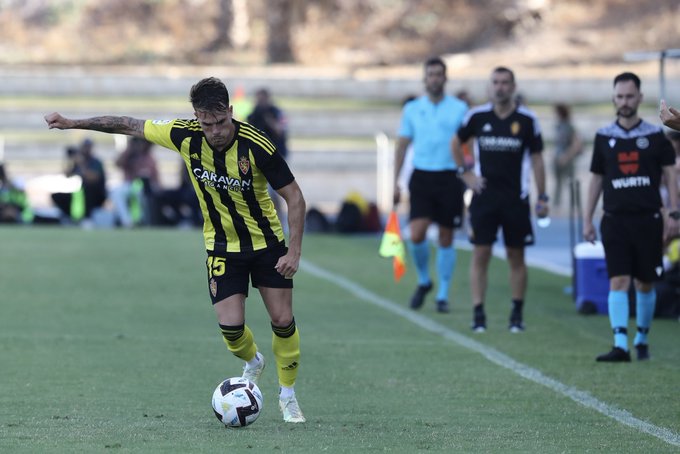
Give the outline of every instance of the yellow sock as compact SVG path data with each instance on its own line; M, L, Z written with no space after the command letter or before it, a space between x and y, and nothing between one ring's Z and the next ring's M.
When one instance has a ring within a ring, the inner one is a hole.
M273 335L272 340L272 346L273 352L277 365L277 373L280 385L286 387L293 387L295 383L300 359L300 340L299 333L296 327L294 318L290 325L284 328L272 326Z
M258 351L251 331L246 325L228 326L219 324L222 333L223 339L229 350L237 357L245 361L249 361L253 359Z

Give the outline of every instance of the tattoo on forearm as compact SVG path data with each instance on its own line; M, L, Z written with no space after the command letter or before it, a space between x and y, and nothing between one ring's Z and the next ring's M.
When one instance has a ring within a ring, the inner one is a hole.
M109 133L117 133L131 135L143 134L143 121L131 117L123 116L102 116L81 120L77 120L76 125L77 128L94 130Z

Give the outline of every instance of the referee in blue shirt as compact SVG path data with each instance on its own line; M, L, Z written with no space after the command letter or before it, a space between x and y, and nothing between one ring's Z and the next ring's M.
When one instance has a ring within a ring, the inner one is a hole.
M438 244L436 256L436 265L438 284L436 298L437 312L449 313L448 294L457 256L453 244L453 231L462 225L464 187L458 176L458 170L449 147L452 138L456 133L469 107L464 102L443 92L447 79L445 62L437 56L426 61L424 65L424 82L426 94L407 103L403 109L396 147L394 201L395 205L399 203L400 195L398 179L408 147L413 146L413 171L409 181L410 209L409 219L410 245L418 277L418 286L410 301L411 308L418 309L423 305L426 294L434 288L429 269L430 249L426 239L427 230L432 222L438 224Z

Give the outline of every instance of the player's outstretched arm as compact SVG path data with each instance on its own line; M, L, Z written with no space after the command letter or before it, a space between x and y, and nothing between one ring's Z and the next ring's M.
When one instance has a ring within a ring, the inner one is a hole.
M56 112L44 116L49 129L81 129L92 130L109 133L123 134L141 138L144 138L144 120L137 119L125 116L102 116L83 119L69 119Z

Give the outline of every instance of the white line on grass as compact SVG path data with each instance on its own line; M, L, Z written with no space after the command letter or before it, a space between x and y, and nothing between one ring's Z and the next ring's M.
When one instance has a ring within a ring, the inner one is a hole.
M607 404L597 399L586 392L564 384L543 374L538 370L516 361L510 357L492 348L474 340L382 297L341 276L330 272L305 260L301 260L301 269L317 277L328 281L346 290L359 298L400 316L430 332L437 334L485 357L490 361L534 382L544 386L585 406L593 409L619 422L654 436L671 445L680 446L680 436L672 431L641 420L635 417L629 412Z

